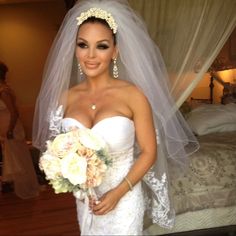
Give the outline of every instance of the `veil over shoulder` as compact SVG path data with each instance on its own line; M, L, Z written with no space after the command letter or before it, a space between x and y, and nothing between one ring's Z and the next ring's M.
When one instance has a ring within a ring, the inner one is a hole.
M50 124L51 114L57 112L57 108L59 104L65 104L66 100L66 96L62 96L69 88L83 79L77 70L77 63L74 55L76 38L78 28L76 18L83 12L93 7L101 8L109 12L114 18L118 26L116 36L119 53L119 57L117 63L119 70L120 78L131 82L141 89L148 99L151 105L153 112L153 117L158 137L158 155L156 163L146 175L143 182L147 191L147 206L148 212L154 222L164 227L172 227L174 223L174 210L171 204L168 188L168 161L173 162L184 168L190 154L197 150L198 143L176 106L170 94L169 89L168 77L165 65L158 47L150 37L144 22L134 10L129 6L128 1L124 0L86 0L84 1L78 1L72 9L67 14L63 22L51 48L45 67L43 78L42 86L37 100L34 119L33 140L34 145L42 150L45 148L45 141L50 137Z

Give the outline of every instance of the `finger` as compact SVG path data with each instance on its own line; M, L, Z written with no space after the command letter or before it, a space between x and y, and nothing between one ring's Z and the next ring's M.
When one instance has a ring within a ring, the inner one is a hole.
M103 212L103 216L104 215L108 213L114 209L112 208L110 208L106 210Z
M93 209L96 204L96 201L95 200L90 198L89 201L89 208L92 209Z
M93 207L93 211L95 212L100 210L105 207L105 204L101 202L102 203L95 204Z
M102 209L98 211L95 213L93 214L98 215L104 215L108 213L113 209L111 208L107 208L109 209L103 208Z
M93 212L94 214L99 215L103 215L108 212L112 209L114 209L112 208L114 207L109 204L105 204L103 205L99 208L96 207L98 206L94 207Z
M94 201L98 199L94 196L90 195L89 197L89 201Z
M89 209L92 210L93 210L94 206L91 202L89 205Z
M104 215L106 211L107 210L104 210L103 208L97 211L93 212L94 215Z

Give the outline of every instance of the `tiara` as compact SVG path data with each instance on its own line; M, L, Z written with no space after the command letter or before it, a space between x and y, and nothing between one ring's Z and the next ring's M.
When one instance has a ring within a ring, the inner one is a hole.
M76 18L78 22L77 23L78 27L80 25L86 20L90 17L93 17L103 19L107 22L109 26L112 30L114 34L117 32L117 27L118 27L113 17L110 13L106 11L101 9L102 8L91 8L85 12L82 12L79 17Z

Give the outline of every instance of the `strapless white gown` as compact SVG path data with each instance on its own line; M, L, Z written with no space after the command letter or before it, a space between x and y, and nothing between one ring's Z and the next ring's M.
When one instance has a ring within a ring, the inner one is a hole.
M88 211L88 205L77 199L76 199L78 220L81 228L81 235L142 235L144 210L144 197L140 181L139 183L134 186L133 190L126 193L119 202L114 210L105 215L99 216L92 215L92 213ZM134 161L133 149L135 138L135 130L133 121L123 116L113 116L102 120L93 126L91 130L102 137L107 143L109 147L110 153L113 159L113 165L107 172L105 177L101 185L95 189L97 196L100 197L106 192L115 187L122 181L129 171ZM72 127L87 128L77 120L70 118L64 118L62 121L62 126L65 131L69 130Z

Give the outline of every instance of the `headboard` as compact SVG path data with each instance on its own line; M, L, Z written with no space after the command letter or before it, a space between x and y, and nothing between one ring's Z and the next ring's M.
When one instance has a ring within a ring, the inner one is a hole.
M215 72L211 72L211 74L209 86L210 90L210 94L209 98L205 99L195 98L191 97L191 103L197 103L201 104L202 103L213 104L214 100L213 97L214 93L214 89L215 85L214 84L215 82L220 83L223 87L221 99L221 103L224 104L232 103L236 103L236 84L233 84L228 82L224 82Z

